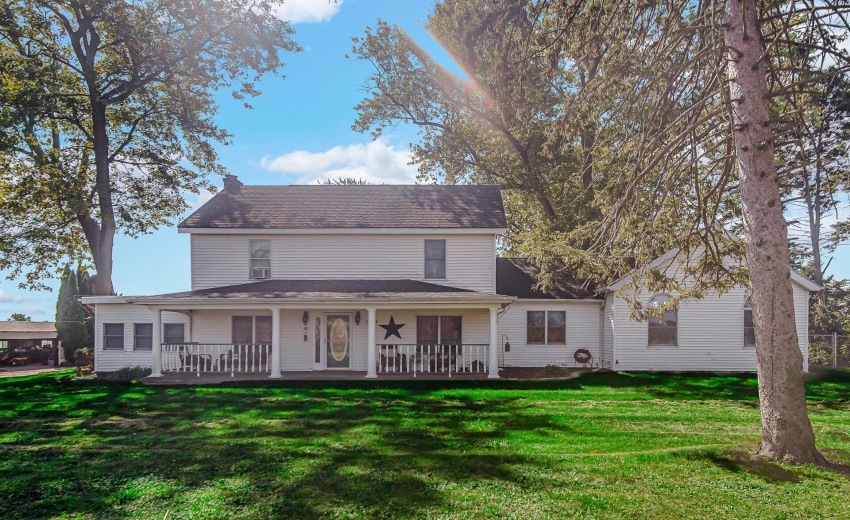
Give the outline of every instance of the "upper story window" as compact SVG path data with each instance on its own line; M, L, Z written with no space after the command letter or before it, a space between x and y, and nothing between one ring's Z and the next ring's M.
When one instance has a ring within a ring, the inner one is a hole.
M271 278L271 247L270 240L250 240L250 279L267 279Z
M743 328L744 344L745 347L755 347L755 328L754 326L752 304L748 298L744 304L743 310L744 316L744 330Z
M442 279L446 278L446 240L425 240L425 255L424 266L425 278Z
M527 344L566 345L566 315L565 311L527 311Z
M666 311L663 318L658 318L654 316L650 316L648 322L648 346L677 346L678 311L674 309ZM664 304L671 299L666 295L657 295L651 299L649 305L651 309L660 309Z

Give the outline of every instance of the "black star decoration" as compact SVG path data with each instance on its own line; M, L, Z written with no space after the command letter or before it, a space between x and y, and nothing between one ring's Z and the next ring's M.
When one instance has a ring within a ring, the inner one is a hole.
M385 325L380 325L380 327L386 330L385 340L389 338L394 335L401 339L399 329L405 326L405 324L396 324L392 315L389 320L389 324Z

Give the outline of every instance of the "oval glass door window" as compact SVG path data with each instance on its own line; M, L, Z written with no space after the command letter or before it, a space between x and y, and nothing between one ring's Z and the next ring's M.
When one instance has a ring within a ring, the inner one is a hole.
M350 368L350 319L348 315L329 315L327 318L327 345L328 349L327 364L327 368Z

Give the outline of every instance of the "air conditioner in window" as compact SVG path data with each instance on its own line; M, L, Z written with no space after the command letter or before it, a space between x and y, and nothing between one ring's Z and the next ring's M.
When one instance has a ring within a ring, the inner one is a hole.
M270 278L270 268L251 268L251 279L266 279Z

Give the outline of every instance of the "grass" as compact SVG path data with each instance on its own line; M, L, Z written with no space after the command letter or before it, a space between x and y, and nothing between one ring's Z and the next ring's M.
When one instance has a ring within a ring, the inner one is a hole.
M829 470L752 461L745 453L755 450L759 439L756 381L750 376L597 373L566 381L526 382L352 382L262 383L208 387L149 387L138 384L74 379L62 374L0 379L0 518L103 517L156 518L552 518L849 518L850 477ZM850 372L834 372L809 380L810 413L821 449L835 462L850 463Z

